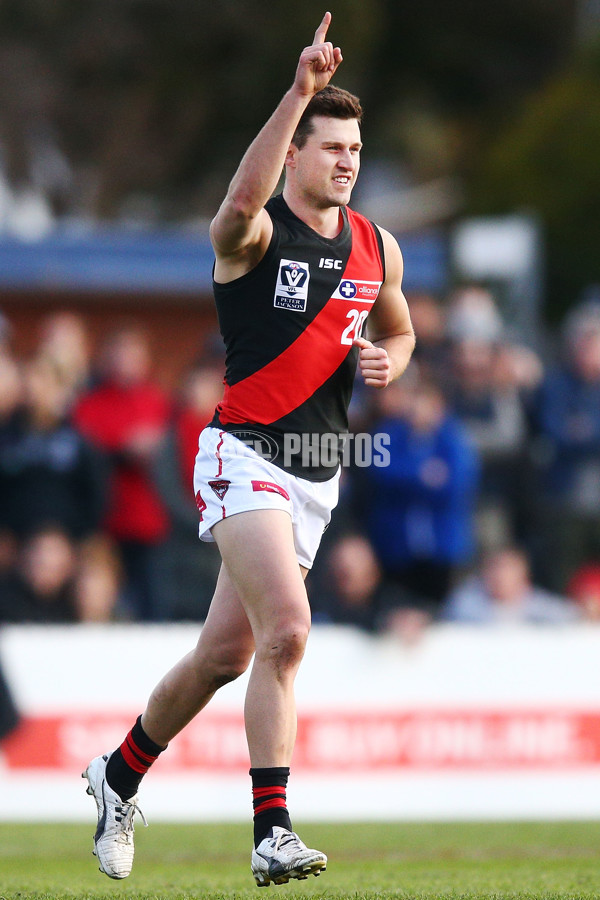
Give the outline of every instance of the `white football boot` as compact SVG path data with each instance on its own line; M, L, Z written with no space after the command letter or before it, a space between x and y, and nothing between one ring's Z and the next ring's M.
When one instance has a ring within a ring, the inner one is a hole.
M268 886L272 882L279 884L287 883L290 878L304 880L311 874L317 876L327 868L327 856L319 851L307 848L297 834L279 826L274 826L271 831L271 836L265 838L252 853L251 871L258 886Z
M139 813L145 825L147 825L144 815L137 805L137 795L124 802L106 783L105 772L110 754L97 757L91 761L81 776L87 779L89 784L86 792L95 798L98 814L98 823L94 839L94 854L98 859L100 871L114 879L122 879L128 876L132 869L134 854L134 815Z

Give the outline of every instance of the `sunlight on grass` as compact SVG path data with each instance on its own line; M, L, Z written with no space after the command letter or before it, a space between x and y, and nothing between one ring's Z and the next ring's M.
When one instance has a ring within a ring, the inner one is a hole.
M400 898L414 900L594 900L600 897L600 823L414 824L308 825L297 828L305 840L329 853L329 870L319 878L266 889L289 898L317 897L329 900L377 900ZM251 828L247 825L157 825L137 831L136 863L131 877L121 882L111 881L99 873L91 852L93 827L77 825L14 825L0 825L0 900L108 900L121 897L130 900L244 900L261 896L250 875L249 861Z

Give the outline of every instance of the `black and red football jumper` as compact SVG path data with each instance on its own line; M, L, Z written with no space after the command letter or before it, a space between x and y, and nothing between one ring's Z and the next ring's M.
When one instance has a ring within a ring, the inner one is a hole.
M324 238L298 218L280 195L269 200L266 209L273 222L273 234L265 256L253 270L227 284L213 283L218 318L226 349L225 392L210 425L239 435L258 431L279 449L271 461L293 474L313 481L326 481L334 475L338 465L323 464L318 454L289 453L299 442L292 435L313 443L325 436L329 441L347 432L349 407L359 351L351 342L359 336L385 277L383 242L377 226L347 207L340 210L344 225L335 239Z

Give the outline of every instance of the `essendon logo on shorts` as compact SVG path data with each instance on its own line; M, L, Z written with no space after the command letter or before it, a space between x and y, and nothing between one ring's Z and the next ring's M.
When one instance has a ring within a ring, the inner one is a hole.
M222 502L228 490L229 486L231 482L225 479L216 479L218 480L209 481L208 484L219 499Z
M279 494L289 501L290 499L289 494L280 486L275 483L265 481L251 480L253 491L265 491Z

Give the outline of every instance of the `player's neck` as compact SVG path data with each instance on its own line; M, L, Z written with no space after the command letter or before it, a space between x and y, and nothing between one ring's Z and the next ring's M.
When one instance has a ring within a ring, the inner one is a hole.
M318 208L296 196L293 192L284 190L283 196L289 208L298 218L323 237L331 239L336 237L341 232L344 223L339 206L335 206L323 208Z

